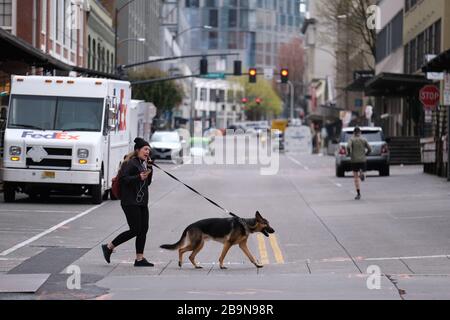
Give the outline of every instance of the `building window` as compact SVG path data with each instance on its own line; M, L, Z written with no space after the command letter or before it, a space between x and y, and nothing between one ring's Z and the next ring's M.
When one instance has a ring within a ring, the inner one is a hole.
M41 31L44 33L46 33L47 23L47 1L41 1Z
M89 34L88 39L88 67L90 70L91 66L91 38Z
M207 89L205 88L201 88L200 91L200 101L207 101Z
M211 9L213 10L209 10L209 23L208 25L212 27L218 27L218 10L216 9Z
M0 0L0 27L10 30L12 29L12 0Z
M237 39L237 33L235 32L229 32L228 35L228 49L236 49L238 48Z
M216 0L206 0L205 6L210 8L214 8L217 7Z
M101 54L101 46L99 43L97 46L97 66L96 70L100 71L101 67L101 61L102 63Z
M61 1L57 0L55 2L54 12L55 20L55 24L56 40L59 41L61 37L60 36L60 30L61 32L60 25L60 12L59 14L60 6L60 2Z
M411 41L405 46L405 73L414 73L421 68L425 62L425 56L429 54L439 54L441 51L441 20L439 20L429 28L415 38Z
M382 29L377 35L376 54L376 59L378 63L388 56L397 49L402 46L403 22L403 10L397 14L395 18Z
M185 5L188 8L199 8L199 0L186 0Z
M235 9L230 9L229 12L228 20L228 24L230 28L234 28L237 27L237 10Z
M407 12L411 10L417 3L417 0L405 0L405 12Z
M208 33L208 48L211 49L218 49L218 33L215 31L213 31Z

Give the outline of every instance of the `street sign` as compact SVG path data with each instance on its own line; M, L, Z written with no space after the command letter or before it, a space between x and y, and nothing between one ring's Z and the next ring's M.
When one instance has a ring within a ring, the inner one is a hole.
M432 123L432 113L431 109L426 109L425 112L425 123L429 124Z
M436 86L432 85L426 85L421 89L419 94L419 98L423 105L425 109L429 109L432 110L436 108L440 101L440 92L438 88Z
M202 78L211 79L225 79L225 74L223 73L209 73L207 74L202 76Z
M444 105L449 106L450 106L450 73L446 73L445 76L444 93Z
M264 71L264 78L267 80L272 80L274 76L274 70L270 68L265 68Z

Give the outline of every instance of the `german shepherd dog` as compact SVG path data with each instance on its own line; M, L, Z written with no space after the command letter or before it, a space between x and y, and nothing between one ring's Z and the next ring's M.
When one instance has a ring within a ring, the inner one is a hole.
M224 265L224 259L230 248L234 245L239 245L240 248L253 264L258 268L262 268L264 265L259 264L253 256L247 246L247 241L250 234L260 232L267 237L271 234L275 232L267 220L263 218L259 212L256 212L255 218L248 219L232 218L225 218L207 219L196 222L188 226L182 234L181 238L177 243L169 245L161 245L161 248L169 250L178 250L179 254L179 267L182 268L183 254L187 252L192 251L189 259L196 269L202 268L195 260L196 255L200 252L207 240L213 240L224 244L223 250L219 260L221 269L227 269Z

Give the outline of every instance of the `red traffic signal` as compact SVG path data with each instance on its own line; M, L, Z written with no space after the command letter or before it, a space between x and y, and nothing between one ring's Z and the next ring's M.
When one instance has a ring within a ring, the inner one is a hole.
M259 105L261 104L262 100L261 98L256 98L255 102Z
M287 69L281 69L280 76L281 74L281 82L284 83L288 83L289 79L289 70Z
M241 100L243 104L249 103L248 102L248 98L242 98L242 100Z
M257 69L255 68L250 68L249 71L249 82L252 83L256 83L257 79Z

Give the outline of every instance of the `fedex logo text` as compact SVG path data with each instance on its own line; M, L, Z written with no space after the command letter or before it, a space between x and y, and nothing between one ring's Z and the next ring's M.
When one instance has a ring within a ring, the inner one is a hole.
M62 132L47 134L37 134L32 131L24 131L22 134L22 138L30 137L34 139L41 139L54 140L52 139L61 140L78 140L80 136L69 135L68 133Z

